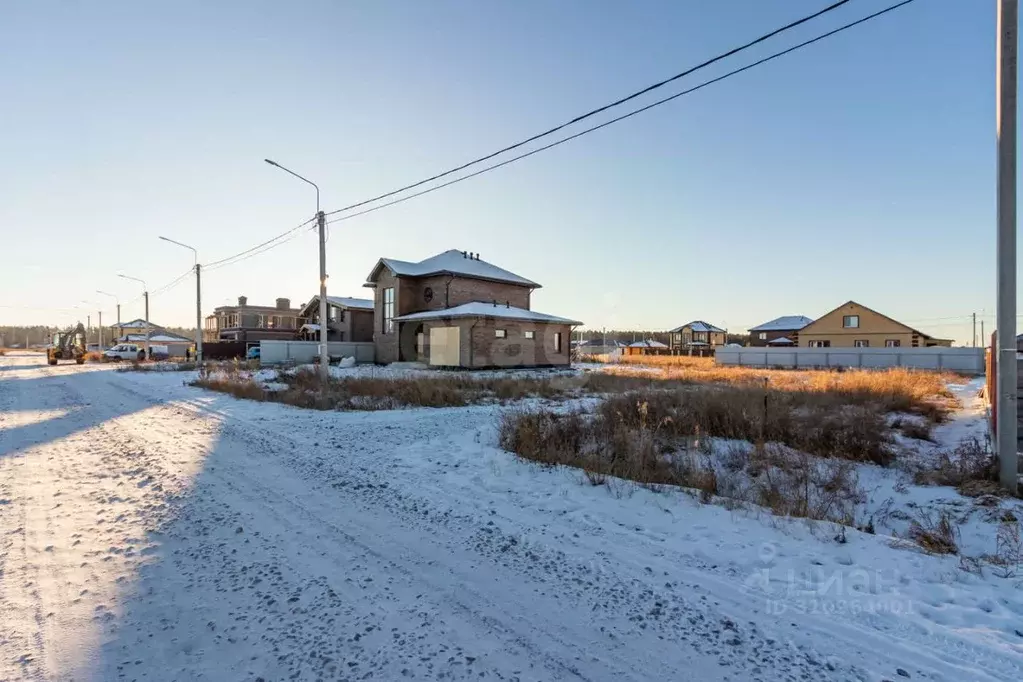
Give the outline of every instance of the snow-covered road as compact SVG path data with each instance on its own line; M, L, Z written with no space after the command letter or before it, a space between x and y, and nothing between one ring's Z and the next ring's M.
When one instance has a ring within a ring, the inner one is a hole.
M120 373L98 367L46 366L42 357L24 354L0 358L0 680L270 680L299 679L694 680L1005 680L1023 677L1023 604L1017 587L1003 599L985 585L955 589L943 560L889 547L879 537L857 534L836 553L803 527L782 527L669 495L629 488L616 495L580 484L578 473L540 469L493 448L495 407L362 413L324 413L244 401L183 386L181 374ZM828 600L858 594L887 612L837 614L767 598L794 566L849 576L861 569L868 581ZM880 557L889 576L873 584L869 577ZM940 618L900 613L894 607L938 611Z

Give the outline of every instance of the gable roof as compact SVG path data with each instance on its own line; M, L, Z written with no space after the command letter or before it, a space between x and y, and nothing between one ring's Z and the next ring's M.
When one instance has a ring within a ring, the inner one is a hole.
M775 345L794 344L794 341L787 337L778 337L780 338L773 339L767 342L767 345Z
M751 328L747 331L754 332L779 331L795 331L799 330L813 322L814 320L808 317L800 315L792 315L779 317Z
M506 305L495 305L491 303L474 302L464 304L449 308L409 314L393 318L397 321L416 321L472 317L487 317L531 322L576 325L582 324L581 322Z
M634 342L629 344L628 347L633 348L668 348L668 345L662 343L655 340L646 340Z
M849 305L855 305L904 328L909 331L927 339L937 339L934 336L920 331L864 305L852 300L849 300L826 313L816 320L805 327L801 331L809 331L812 326L829 315Z
M422 277L441 274L449 274L512 284L534 288L541 288L539 284L483 260L466 257L462 251L452 249L418 262L411 262L381 257L367 278L367 285L371 285L377 277L381 268L386 267L396 275L410 277Z
M151 321L147 324L145 320L141 318L136 319L128 322L120 323L116 323L110 326L120 329L139 329L144 330L148 327L151 329L160 329L162 328Z
M151 344L168 343L194 343L195 340L162 330L157 333L150 334L149 340ZM146 338L146 334L126 334L119 339L124 342L131 342L133 343L144 342Z
M700 320L696 320L689 323L682 325L671 330L669 330L669 333L675 333L679 332L686 327L691 327L693 332L718 332L723 333L725 330Z
M328 296L326 297L329 304L340 307L350 309L374 311L374 301L370 299L347 297ZM299 310L299 315L304 315L314 304L318 304L320 295L316 294Z

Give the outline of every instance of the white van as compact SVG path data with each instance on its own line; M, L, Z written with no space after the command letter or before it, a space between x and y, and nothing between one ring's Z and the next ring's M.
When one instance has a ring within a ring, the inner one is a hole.
M143 344L129 343L125 343L117 345L103 352L103 361L119 361L124 360L128 361L145 360L145 348ZM169 357L169 350L167 345L162 345L150 344L150 355L152 359L165 359Z

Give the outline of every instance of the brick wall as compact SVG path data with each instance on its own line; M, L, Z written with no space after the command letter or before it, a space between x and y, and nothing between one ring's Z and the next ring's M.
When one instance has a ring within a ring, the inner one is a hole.
M349 326L349 333L345 339L357 342L372 342L374 335L374 312L365 310L349 309L346 313L346 321Z
M767 346L770 341L781 338L787 338L796 342L796 336L797 332L792 330L775 330L765 332L750 332L750 346L757 347L762 347ZM761 333L765 334L766 338L760 340L759 336Z
M531 289L527 287L456 276L439 275L407 281L410 286L406 289L408 296L405 303L409 310L403 310L402 314L442 309L477 301L490 302L494 300L524 309L529 309ZM428 302L425 293L427 288L431 290L432 296Z
M390 363L398 360L398 336L397 332L387 333L383 331L383 312L384 290L390 287L395 287L395 301L396 315L400 314L401 294L398 279L387 269L383 267L376 281L376 287L374 291L374 308L373 331L372 339L376 347L376 361L380 363Z
M570 327L566 325L539 324L515 321L473 318L428 322L423 325L425 348L421 361L427 362L429 357L429 334L431 328L454 326L460 327L460 365L467 368L500 367L565 366L570 363ZM555 351L555 333L561 333L561 352ZM534 331L534 338L528 340L525 336L525 331ZM495 332L499 329L504 330L506 336L500 339Z

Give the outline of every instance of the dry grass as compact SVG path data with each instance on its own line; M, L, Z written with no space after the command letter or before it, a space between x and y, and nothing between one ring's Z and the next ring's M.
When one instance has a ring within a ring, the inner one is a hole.
M0 357L5 356L7 353L7 349L1 348L0 349Z
M153 362L141 362L137 360L129 362L123 362L119 364L116 371L121 372L134 372L138 371L159 372L192 371L197 369L198 365L194 361L186 362L161 361Z
M102 353L95 351L87 351L84 357L86 362L101 362L103 358Z
M947 384L964 380L960 375L897 368L885 370L763 370L715 365L711 359L680 356L635 356L647 361L654 360L654 370L636 366L649 363L632 362L609 368L601 375L592 372L589 382L593 390L599 391L601 383L612 392L616 383L628 386L628 390L645 386L660 386L669 387L697 384L718 384L738 386L758 386L772 391L826 396L826 401L852 405L869 405L886 412L904 412L921 415L933 423L941 422L956 405L956 401L947 388Z
M677 422L666 418L648 405L640 402L629 416L602 410L595 414L561 413L551 410L517 411L505 413L500 428L501 446L525 458L547 465L562 465L580 468L591 485L603 485L622 478L650 487L666 485L698 490L702 502L709 502L719 496L730 504L753 503L769 508L777 515L854 523L856 505L863 500L851 462L820 459L779 446L735 447L724 457L713 457L707 438L680 435Z
M974 497L984 494L999 494L1002 490L998 482L998 459L986 444L973 437L962 442L951 452L940 453L937 458L937 462L933 467L916 472L913 481L919 485L942 485L956 487L961 494Z
M958 541L959 534L957 526L949 513L943 511L935 516L929 513L925 513L911 522L909 530L909 537L929 553L938 554L959 554Z
M301 369L291 374L281 373L277 379L288 386L282 390L268 390L244 376L239 370L222 370L200 376L193 385L251 398L254 384L262 393L258 399L279 402L303 408L326 410L383 410L407 407L456 407L489 402L504 402L529 398L556 399L579 391L585 381L581 377L563 376L533 378L511 377L478 377L468 374L428 377L386 378L353 377L324 379L314 369ZM238 392L233 387L234 383L239 385Z

